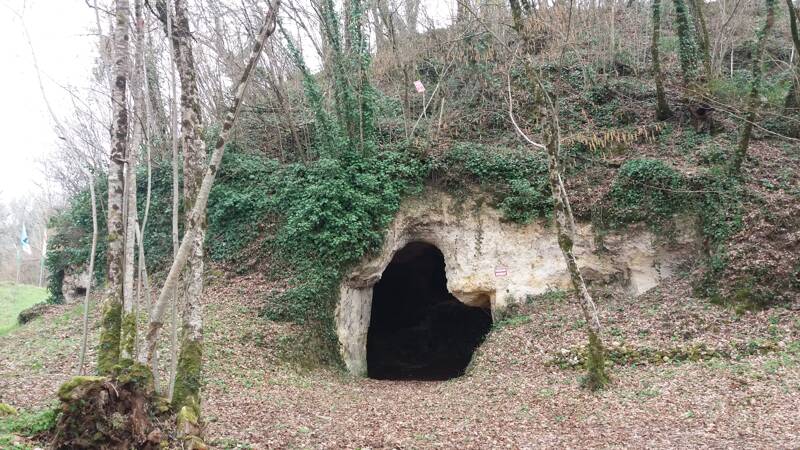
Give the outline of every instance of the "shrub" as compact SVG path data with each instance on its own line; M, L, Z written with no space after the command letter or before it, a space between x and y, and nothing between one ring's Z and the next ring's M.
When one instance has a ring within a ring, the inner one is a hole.
M609 222L611 226L639 222L646 222L656 226L660 225L677 213L684 211L689 207L691 200L686 181L681 173L659 160L647 159L634 159L626 162L620 169L609 193L610 201Z
M544 156L527 151L500 147L490 147L478 144L463 143L454 145L450 150L433 162L433 177L446 189L458 195L464 191L469 182L480 186L492 195L494 206L503 212L505 218L516 223L528 223L537 217L543 217L551 211L552 205L547 175L547 163Z

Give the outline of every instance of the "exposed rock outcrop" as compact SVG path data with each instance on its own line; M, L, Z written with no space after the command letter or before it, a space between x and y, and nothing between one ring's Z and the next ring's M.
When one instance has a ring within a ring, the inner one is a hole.
M553 289L569 289L570 279L557 242L554 228L544 219L524 226L504 221L500 212L490 207L478 193L463 201L443 192L430 190L422 195L405 201L387 232L381 252L357 265L343 281L336 313L336 323L342 357L349 371L362 376L367 374L366 349L372 302L372 290L396 252L411 242L426 242L439 248L444 256L448 290L460 301L471 306L491 307L492 317L500 317L508 306ZM679 262L697 251L696 227L690 219L676 220L675 231L669 238L652 233L643 225L599 236L589 223L578 223L575 249L579 265L588 282L592 284L613 284L625 288L633 295L638 295L658 285L662 279L673 274Z
M81 268L81 271L77 272L69 272L65 273L62 285L62 292L65 304L70 304L82 301L87 289L89 278L88 272Z

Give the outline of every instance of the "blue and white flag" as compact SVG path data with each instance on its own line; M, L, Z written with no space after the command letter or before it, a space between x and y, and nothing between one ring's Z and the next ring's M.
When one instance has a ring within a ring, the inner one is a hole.
M27 234L25 224L23 223L22 229L20 237L20 242L22 250L26 253L30 255L32 252L30 245L29 239Z

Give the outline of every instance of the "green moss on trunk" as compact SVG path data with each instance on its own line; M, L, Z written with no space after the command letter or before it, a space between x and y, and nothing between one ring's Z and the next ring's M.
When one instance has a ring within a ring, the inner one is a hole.
M121 322L121 326L120 349L123 355L127 355L131 358L133 358L135 350L136 336L137 329L136 316L134 313L126 313L122 312L123 317Z
M116 298L106 298L102 321L102 328L99 345L98 354L98 365L97 369L99 374L108 374L112 373L115 366L119 364L120 348L120 337L122 317L122 306L120 302L116 301Z
M117 382L124 384L135 384L138 389L149 394L155 391L155 387L153 374L148 366L129 360L121 361L121 365L117 367L116 378Z
M593 331L589 330L589 343L587 347L588 353L586 363L587 374L582 383L588 388L593 391L601 389L607 385L609 381L605 368L605 351L601 341L597 335Z
M199 417L200 413L199 408L200 401L199 394L201 384L203 343L199 341L184 338L181 347L176 376L173 398L172 400L174 409L180 410L184 407L192 408L195 415Z
M60 386L57 393L59 399L64 402L68 402L74 399L73 393L79 388L104 382L108 380L106 377L88 376L77 376L72 378Z

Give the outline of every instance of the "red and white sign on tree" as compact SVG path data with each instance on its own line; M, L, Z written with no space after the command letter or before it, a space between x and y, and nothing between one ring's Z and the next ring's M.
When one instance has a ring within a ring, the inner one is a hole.
M425 92L425 88L421 80L416 80L414 83L415 88L418 93L423 93Z

